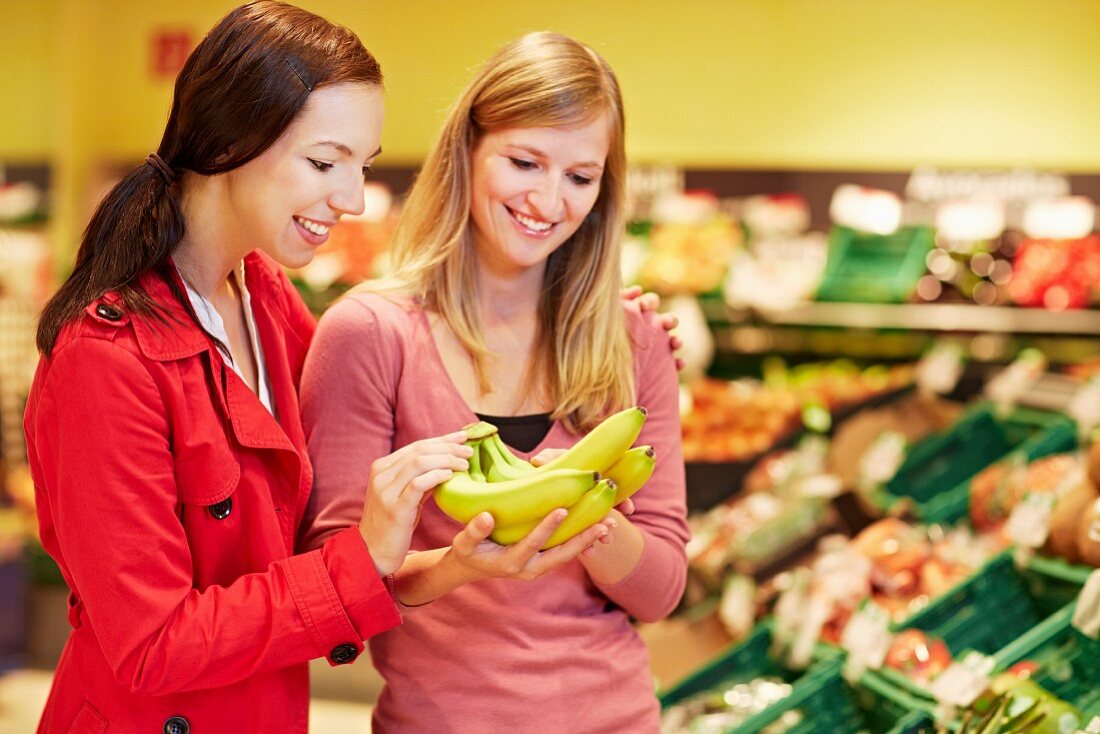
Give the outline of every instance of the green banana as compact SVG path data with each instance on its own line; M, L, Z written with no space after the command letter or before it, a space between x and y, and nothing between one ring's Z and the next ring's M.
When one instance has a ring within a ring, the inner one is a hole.
M443 512L457 521L467 523L482 512L490 512L498 526L512 525L539 519L559 507L570 507L600 480L600 475L595 471L564 468L552 471L533 473L521 478L489 483L482 471L479 441L471 442L475 449L467 472L458 472L434 489L435 502Z
M491 482L498 482L522 478L536 471L536 467L514 455L503 442L498 434L493 434L480 443L480 462L487 480Z
M568 508L569 513L539 550L544 550L564 543L606 517L614 505L617 489L615 483L608 479L601 479L598 483L584 494L578 501ZM528 522L496 528L490 536L493 541L501 545L512 545L528 535L539 523L543 518Z
M604 474L605 478L612 480L618 487L614 505L618 505L639 490L649 479L653 473L655 465L655 452L652 446L639 446L626 451Z
M608 417L563 454L550 462L537 468L538 472L555 470L563 468L584 469L601 472L607 471L632 445L637 438L645 421L647 413L645 408L636 406L616 413Z

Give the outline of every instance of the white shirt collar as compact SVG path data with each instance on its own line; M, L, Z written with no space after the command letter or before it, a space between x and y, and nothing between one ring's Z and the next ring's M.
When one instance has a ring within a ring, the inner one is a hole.
M244 263L243 259L229 275L236 278L237 285L242 297L243 312L258 373L258 398L267 410L274 415L273 403L262 345L259 338L251 302L251 297L246 282ZM230 349L229 341L222 317L210 301L194 290L181 274L189 299L203 329ZM244 382L244 376L231 352L227 355L223 354L223 358Z

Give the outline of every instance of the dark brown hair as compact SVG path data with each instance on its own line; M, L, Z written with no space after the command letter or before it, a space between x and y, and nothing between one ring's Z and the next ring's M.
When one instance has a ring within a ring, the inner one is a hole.
M306 103L309 93L323 86L341 83L382 84L380 65L351 31L297 7L270 0L262 0L235 8L214 27L191 54L176 81L171 112L157 152L177 176L182 170L210 176L236 169L262 154L279 138ZM154 167L143 163L125 176L102 200L84 232L71 274L43 310L37 333L38 350L49 356L62 328L78 316L86 305L109 291L117 291L127 310L161 317L160 308L139 288L135 277L150 268L167 276L168 258L184 235L184 223L172 183ZM173 285L178 299L185 296Z

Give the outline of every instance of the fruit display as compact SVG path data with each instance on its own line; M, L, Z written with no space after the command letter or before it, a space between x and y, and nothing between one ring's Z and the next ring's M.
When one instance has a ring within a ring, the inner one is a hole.
M991 682L988 691L976 701L963 716L957 734L1068 734L1083 730L1088 718L1076 707L1056 697L1025 674L1006 672L995 677ZM947 727L940 729L946 734Z
M1034 521L1043 524L1042 533L1046 536L1041 548L1043 553L1060 557L1069 562L1100 566L1100 493L1094 480L1100 472L1100 444L1093 444L1085 460L1077 453L1056 454L1026 464L1010 459L992 465L975 477L972 483L970 502L970 519L974 526L982 529L1003 531L1017 507L1030 495L1033 501L1045 496L1048 512L1038 516Z
M905 629L894 636L884 662L884 666L897 670L919 685L926 687L934 678L945 670L952 661L951 653L943 641L920 630L914 629Z
M661 715L661 734L725 734L769 706L790 696L793 689L791 685L774 676L763 676L744 682L728 683L692 696L667 708ZM785 720L781 724L798 723Z
M540 521L557 508L568 508L568 514L544 545L543 550L563 543L603 519L612 508L636 492L651 477L656 457L651 446L631 448L640 433L646 417L645 408L633 407L611 415L569 449L546 464L536 467L514 455L502 441L495 426L483 421L466 427L467 443L475 449L466 471L456 473L434 490L435 502L444 513L464 524L483 512L491 513L496 524L491 538L504 546L525 537ZM610 478L617 477L621 485Z
M948 530L938 526L913 525L894 518L886 518L869 526L852 540L851 547L854 552L870 561L870 599L887 612L892 622L899 623L973 574L983 562L1005 547L995 536L973 534L965 525ZM841 614L833 620L833 630L843 624L843 610L839 610ZM831 632L827 626L826 637Z
M932 434L943 430L956 421L962 411L962 407L956 403L922 393L914 393L880 407L861 411L847 420L837 428L832 440L827 460L827 469L840 478L844 486L857 487L860 482L860 474L864 456L883 434L896 434L905 438L906 442L910 445Z
M719 589L725 575L731 571L751 575L767 567L804 542L813 538L829 523L828 501L822 499L779 495L767 492L755 492L736 497L704 514L689 517L692 538L687 549L689 568L708 590Z
M763 380L744 380L728 381L706 378L691 383L688 387L690 398L682 416L683 448L686 462L718 462L743 460L763 453L802 425L804 408L809 405L819 405L830 411L859 403L912 382L912 366L874 366L863 369L846 360L801 365L789 369L779 360L771 360L765 368Z
M639 282L644 288L663 294L698 294L716 290L725 276L732 257L742 246L743 235L739 223L726 216L716 215L704 222L674 222L654 224L649 231L648 252L638 275Z
M1013 301L1020 306L1039 307L1055 310L1077 309L1087 307L1097 299L1100 276L1100 234L1070 240L1038 239L1025 240L1017 251L1013 265L1013 271L1008 290Z

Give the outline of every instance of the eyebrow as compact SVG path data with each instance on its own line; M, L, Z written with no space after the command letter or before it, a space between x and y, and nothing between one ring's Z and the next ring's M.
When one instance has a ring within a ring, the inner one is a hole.
M506 146L526 151L538 157L545 159L548 156L542 151L535 147L522 144L510 143ZM603 169L603 165L594 161L589 161L575 164L570 167L579 168L595 168L601 170Z
M321 141L313 145L315 146L325 146L332 147L344 154L351 157L353 154L350 148L342 143L335 141ZM382 147L380 146L369 158L374 158L378 156L382 153Z

